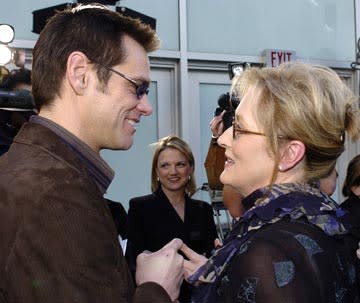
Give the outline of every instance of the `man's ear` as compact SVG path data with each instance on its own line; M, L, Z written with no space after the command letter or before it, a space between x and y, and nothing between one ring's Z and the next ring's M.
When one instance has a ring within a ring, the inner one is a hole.
M281 151L279 165L279 171L286 171L291 169L297 165L303 158L305 154L305 146L302 141L297 140L293 140L288 142L280 149Z
M74 91L78 95L82 95L84 91L88 84L88 72L90 68L89 61L87 57L84 53L76 51L71 53L68 58L67 62L67 66L66 75L68 82Z

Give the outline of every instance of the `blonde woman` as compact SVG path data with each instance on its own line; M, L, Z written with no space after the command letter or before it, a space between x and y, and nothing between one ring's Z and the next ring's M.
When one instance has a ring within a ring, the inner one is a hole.
M151 194L131 199L129 205L130 240L133 250L134 260L139 253L145 250L156 251L174 238L179 238L196 252L200 254L209 255L214 248L214 242L217 237L216 227L214 222L212 206L204 201L192 199L191 195L197 190L194 176L195 162L192 152L188 144L178 136L172 135L161 139L156 143L153 157L151 175ZM180 290L179 302L190 302L191 287L185 282Z
M352 107L356 98L336 74L328 68L297 63L288 63L277 68L249 69L233 80L232 92L242 99L237 108L233 125L220 136L217 142L225 148L226 161L224 170L220 176L221 182L238 190L245 197L242 201L245 211L220 249L209 259L200 256L185 245L181 249L190 260L184 262L187 280L197 287L191 302L254 302L258 303L287 302L315 302L319 303L340 302L359 302L354 251L347 250L348 236L348 223L343 221L344 213L314 185L315 181L328 175L334 167L337 159L344 150L345 134L354 139L359 135L358 118Z

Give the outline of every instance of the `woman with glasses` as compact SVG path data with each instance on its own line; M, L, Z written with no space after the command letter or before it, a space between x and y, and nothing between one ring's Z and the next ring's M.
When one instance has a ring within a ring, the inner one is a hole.
M275 68L249 68L233 80L232 91L242 99L237 108L233 125L218 138L218 143L225 148L226 163L220 178L223 183L236 189L245 197L242 201L245 211L230 233L223 246L208 259L195 253L185 245L181 249L188 259L183 262L187 280L197 287L193 295L193 302L267 302L315 302L319 303L340 302L359 302L355 250L349 251L348 225L341 210L313 184L333 170L337 159L344 150L345 133L354 140L359 136L359 122L353 107L356 98L336 74L329 68L298 63L288 63Z
M151 188L152 194L131 199L129 203L129 213L130 235L129 239L131 243L135 260L137 255L145 250L156 251L174 238L179 238L196 252L209 256L214 247L217 234L211 205L203 201L192 199L192 195L196 190L196 185L194 175L195 164L193 154L188 144L177 136L171 135L161 139L156 143L152 162L151 177ZM179 302L190 302L191 286L184 281L180 291Z

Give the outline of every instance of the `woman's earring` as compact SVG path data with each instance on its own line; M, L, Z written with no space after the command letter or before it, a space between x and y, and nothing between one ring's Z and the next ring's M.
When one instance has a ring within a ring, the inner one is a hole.
M160 182L160 178L158 176L157 178L157 182Z
M283 171L283 167L279 164L278 167L278 169L281 173Z
M188 178L189 182L191 179L191 175L189 175Z

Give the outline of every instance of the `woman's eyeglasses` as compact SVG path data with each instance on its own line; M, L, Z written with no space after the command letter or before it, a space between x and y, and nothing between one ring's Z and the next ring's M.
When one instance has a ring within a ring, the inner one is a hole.
M233 139L237 139L240 135L252 135L267 136L266 134L259 132L252 131L244 129L243 129L234 121L232 122L233 134ZM283 140L291 140L291 138L283 135L278 135L277 138Z
M140 83L139 82L124 74L114 69L107 66L102 65L103 67L116 74L120 76L130 82L135 87L136 91L137 98L140 99L146 94L146 96L149 92L149 82L145 81L144 81Z
M252 131L243 129L234 121L232 122L233 134L233 139L235 139L239 137L239 135L243 134L246 135L254 135L267 136L264 133Z

